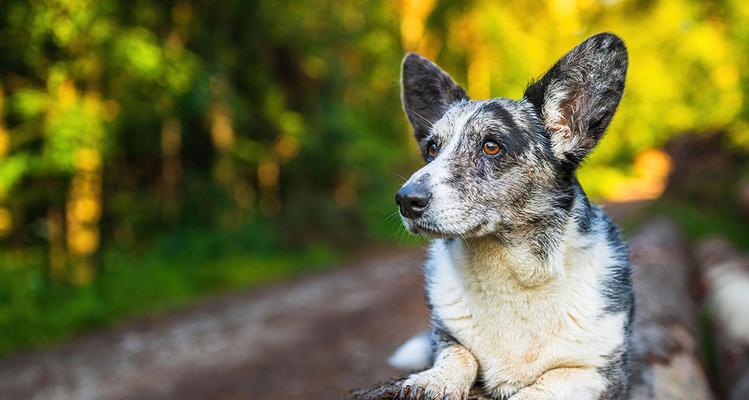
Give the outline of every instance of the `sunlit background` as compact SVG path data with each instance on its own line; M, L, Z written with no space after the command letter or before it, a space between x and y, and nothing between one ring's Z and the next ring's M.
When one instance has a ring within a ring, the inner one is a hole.
M741 188L749 174L746 164L734 160L749 147L749 1L714 1L466 1L407 0L397 1L220 1L8 0L0 2L0 355L53 344L124 319L187 304L211 294L257 286L336 263L371 246L413 246L394 215L393 193L421 161L400 107L398 74L404 52L415 51L436 61L464 86L472 98L519 97L531 78L540 76L558 57L591 34L610 30L625 39L631 56L624 98L604 140L579 174L590 197L603 202L653 201L653 206L677 212L696 236L723 227L745 244L746 219L740 219ZM678 160L670 148L683 149L692 143L712 143L708 152ZM718 164L721 174L698 174L719 153L733 161ZM683 183L664 199L671 173Z

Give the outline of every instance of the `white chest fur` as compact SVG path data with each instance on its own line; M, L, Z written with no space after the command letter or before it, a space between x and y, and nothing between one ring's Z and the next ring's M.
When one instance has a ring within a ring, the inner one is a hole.
M593 238L589 243L568 246L560 256L564 267L543 283L527 286L522 278L539 265L532 265L533 257L517 257L523 250L503 248L488 238L467 243L456 240L449 242L437 240L432 246L427 267L427 290L432 311L454 337L476 357L486 389L498 397L507 396L532 383L544 372L559 367L603 367L606 363L606 357L624 343L624 326L626 319L624 313L607 314L601 288L608 272L605 267L612 256L611 250L600 240Z

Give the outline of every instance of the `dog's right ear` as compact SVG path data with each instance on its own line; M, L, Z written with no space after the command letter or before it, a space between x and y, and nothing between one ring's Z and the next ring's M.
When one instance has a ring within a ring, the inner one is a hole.
M433 124L441 118L452 104L469 99L465 91L445 72L429 60L414 53L409 53L404 58L402 65L401 78L402 92L401 96L404 110L414 130L414 135L423 151L423 139L427 137Z

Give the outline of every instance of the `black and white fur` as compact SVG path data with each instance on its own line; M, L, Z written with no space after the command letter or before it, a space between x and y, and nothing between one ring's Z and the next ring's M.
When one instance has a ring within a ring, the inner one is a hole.
M614 34L604 33L589 38L560 59L541 79L529 85L520 101L503 98L474 101L441 69L420 55L407 54L402 65L402 101L427 164L412 175L398 193L420 191L429 204L399 204L404 224L410 232L434 238L425 268L427 297L431 312L431 368L409 376L402 387L401 398L463 399L474 384L480 384L488 396L497 399L621 399L627 396L628 357L634 303L627 248L613 222L599 207L590 204L576 177L576 169L601 138L618 105L623 92L628 60L625 44ZM402 365L407 354L429 351L415 338L391 360ZM501 146L500 154L488 156L481 149L488 140ZM404 211L404 207L418 207L418 216Z

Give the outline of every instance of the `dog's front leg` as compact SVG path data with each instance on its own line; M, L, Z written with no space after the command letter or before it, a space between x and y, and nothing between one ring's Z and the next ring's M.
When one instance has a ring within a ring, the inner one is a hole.
M509 400L588 400L599 399L606 390L607 386L607 380L594 368L587 368L559 368L550 370L541 375L534 383L520 390L514 395Z
M440 349L432 368L409 376L403 384L400 395L400 399L439 399L461 400L466 398L477 377L478 363L472 354L463 346L454 342Z

